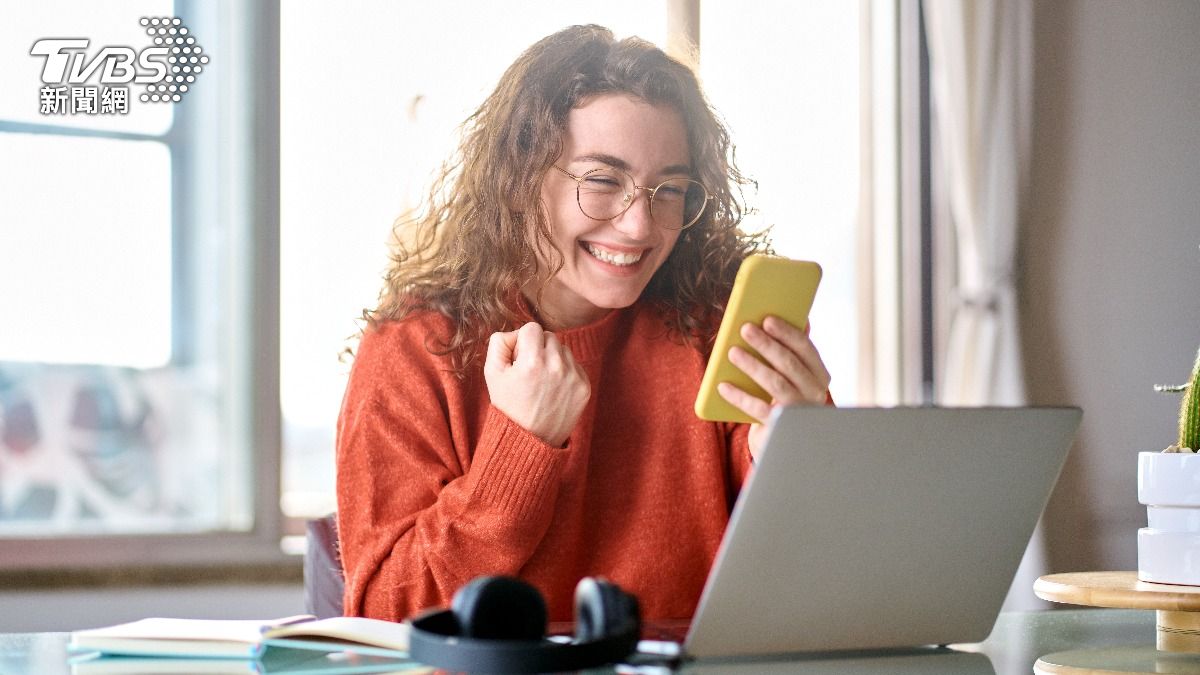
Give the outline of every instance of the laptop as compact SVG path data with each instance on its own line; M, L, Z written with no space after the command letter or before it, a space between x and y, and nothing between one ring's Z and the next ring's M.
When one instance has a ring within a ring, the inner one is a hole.
M802 652L896 648L982 641L989 635L1040 515L1057 480L1081 418L1079 408L863 408L790 407L775 410L767 443L737 502L683 646L685 656L695 658L759 656Z

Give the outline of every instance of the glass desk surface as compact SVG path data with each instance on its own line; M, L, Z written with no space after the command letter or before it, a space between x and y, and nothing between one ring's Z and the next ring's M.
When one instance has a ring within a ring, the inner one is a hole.
M787 659L726 662L686 662L679 671L686 673L962 673L990 674L1147 672L1200 673L1200 655L1164 654L1155 650L1155 612L1142 610L1081 609L1001 614L990 637L980 644L956 645L947 650L906 650L825 655L802 655ZM69 636L65 633L0 633L0 675L62 675L74 672L67 660L66 646ZM662 673L667 669L653 668L630 670L622 668L619 672ZM340 672L336 669L319 669L328 673Z

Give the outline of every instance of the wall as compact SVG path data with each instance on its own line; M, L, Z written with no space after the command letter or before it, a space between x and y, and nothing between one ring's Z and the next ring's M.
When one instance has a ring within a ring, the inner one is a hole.
M1031 399L1037 403L1072 403L1085 409L1081 431L1046 515L1047 551L1052 572L1136 568L1136 530L1146 523L1136 495L1136 456L1139 451L1157 451L1174 441L1178 397L1151 391L1154 383L1177 384L1186 379L1200 341L1200 37L1200 1L1125 2L1116 0L1035 2L1035 109L1033 181L1020 254L1023 342Z

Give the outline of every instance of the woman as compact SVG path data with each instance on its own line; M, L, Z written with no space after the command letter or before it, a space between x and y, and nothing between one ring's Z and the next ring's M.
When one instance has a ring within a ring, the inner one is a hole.
M616 42L605 28L571 27L535 43L507 70L496 89L469 120L459 154L430 194L428 210L409 223L358 349L338 426L339 532L347 581L345 613L399 620L428 607L448 604L456 589L482 573L520 576L544 593L552 621L571 620L573 587L582 576L603 575L638 596L645 618L686 618L692 615L736 496L763 439L763 426L704 423L690 412L717 324L740 260L764 244L736 229L742 214L733 192L743 180L732 161L732 146L689 69L637 38ZM830 376L804 332L771 318L742 332L765 360L738 351L730 357L781 403L825 403ZM769 415L769 405L727 385L721 394L760 422Z

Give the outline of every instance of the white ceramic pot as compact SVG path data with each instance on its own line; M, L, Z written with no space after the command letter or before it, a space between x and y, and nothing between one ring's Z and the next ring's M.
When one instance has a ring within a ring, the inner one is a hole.
M1138 498L1147 508L1148 527L1140 529L1138 533L1138 577L1141 581L1200 586L1200 454L1184 453L1140 452L1138 464Z

